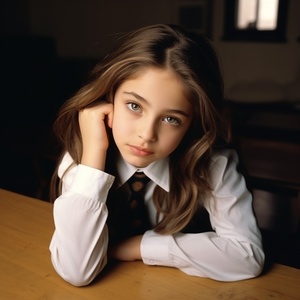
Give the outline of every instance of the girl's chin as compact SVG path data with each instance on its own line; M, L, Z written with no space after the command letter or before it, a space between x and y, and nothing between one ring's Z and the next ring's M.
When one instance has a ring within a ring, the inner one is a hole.
M143 168L147 167L150 163L146 164L144 162L144 164L136 162L128 161L126 160L127 163L137 168Z
M129 164L137 168L144 168L148 166L148 165L152 163L152 161L147 160L139 158L135 158L123 156L123 159Z

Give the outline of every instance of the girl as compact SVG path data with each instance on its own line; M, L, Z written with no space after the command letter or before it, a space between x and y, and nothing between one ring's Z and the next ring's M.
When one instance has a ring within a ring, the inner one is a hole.
M118 48L101 62L94 70L94 78L63 106L56 123L56 129L65 146L64 154L57 171L60 181L59 195L54 204L55 231L50 246L52 262L59 275L73 285L81 286L89 284L104 267L109 259L128 261L141 260L146 264L175 267L190 275L206 277L224 281L240 280L257 276L262 270L264 259L260 234L252 209L252 198L245 185L244 178L237 171L238 158L235 151L229 149L229 130L222 118L223 85L217 58L212 47L206 38L184 31L176 26L152 25L128 34ZM144 197L151 224L140 233L126 234L129 211L127 207L128 180L137 171L142 172L149 178Z

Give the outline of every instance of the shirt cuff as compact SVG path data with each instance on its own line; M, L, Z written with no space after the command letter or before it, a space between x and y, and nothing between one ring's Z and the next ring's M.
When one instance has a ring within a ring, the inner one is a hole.
M169 254L169 247L171 240L170 235L164 235L158 234L151 230L144 233L142 238L141 245L141 254L143 262L148 265L153 265L174 266L171 260L171 256Z
M70 188L70 191L86 196L91 198L98 197L99 193L103 192L107 193L111 187L114 181L114 176L97 169L92 168L84 165L79 164L73 181Z

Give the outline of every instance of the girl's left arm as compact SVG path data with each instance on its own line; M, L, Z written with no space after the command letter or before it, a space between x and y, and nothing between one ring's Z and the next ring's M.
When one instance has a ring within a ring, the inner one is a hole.
M141 253L144 263L151 265L159 265L177 267L186 273L191 275L210 278L223 281L232 281L241 280L257 276L261 273L264 262L264 253L262 247L261 235L253 212L252 203L252 197L246 187L244 178L237 170L238 159L235 151L229 150L225 150L213 157L211 167L211 183L213 190L211 199L207 202L205 206L210 215L210 220L214 231L196 234L188 234L162 235L158 234L153 231L149 231L144 234L141 244Z

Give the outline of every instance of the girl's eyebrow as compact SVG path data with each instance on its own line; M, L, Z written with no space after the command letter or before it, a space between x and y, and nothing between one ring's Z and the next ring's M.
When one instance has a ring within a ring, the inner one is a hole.
M131 95L140 100L147 102L147 100L141 96L137 94L134 92L126 92L125 90L124 94L128 94Z
M183 116L188 118L190 116L187 113L181 110L174 109L170 109L166 111L169 113L174 113L179 114ZM133 96L137 99L145 102L149 102L146 99L139 95L134 92L124 92L124 94L132 95Z

